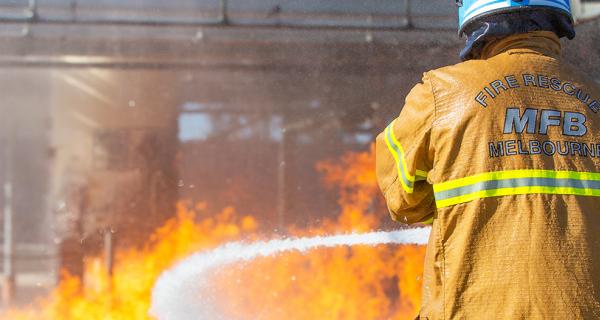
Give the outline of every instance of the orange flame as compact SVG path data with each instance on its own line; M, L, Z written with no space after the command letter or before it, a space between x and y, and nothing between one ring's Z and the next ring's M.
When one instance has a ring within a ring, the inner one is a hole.
M279 319L406 319L414 316L420 303L420 288L424 248L416 246L384 246L370 247L359 246L350 248L318 249L305 254L288 253L275 257L261 258L243 265L232 266L215 274L213 281L218 289L218 301L222 301L222 309L228 318ZM178 204L178 215L155 231L144 248L118 251L111 279L100 258L87 261L84 281L65 273L56 289L48 296L26 309L9 311L3 316L7 319L148 319L151 291L158 276L176 261L194 252L211 248L225 242L242 239L258 239L257 223L252 216L239 216L231 207L216 215L207 214L204 204L194 206L183 202ZM289 229L291 235L327 234L351 231L367 231L379 228L381 219L387 219L372 201L379 196L374 174L374 151L361 153L348 153L339 162L327 161L318 164L317 169L323 172L326 185L339 188L341 212L337 220L326 220L321 225L307 229Z

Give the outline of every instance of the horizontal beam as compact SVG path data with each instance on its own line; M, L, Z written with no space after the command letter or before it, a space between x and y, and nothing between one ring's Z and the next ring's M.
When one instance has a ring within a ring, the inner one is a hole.
M383 31L394 31L412 29L417 29L426 30L435 29L450 30L455 28L454 24L443 27L418 27L408 21L405 16L386 16L380 17L370 15L368 19L379 20L377 19L395 21L394 23L373 23L369 24L351 23L338 23L328 22L324 18L322 22L306 22L289 20L285 21L278 20L259 22L239 20L223 20L219 19L209 20L181 19L180 20L156 19L140 20L142 19L86 18L79 18L75 19L63 18L42 18L35 16L17 17L19 16L0 16L0 24L13 24L17 23L36 24L69 25L81 25L140 26L187 27L233 27L256 28L281 28L290 29L321 30L360 30ZM420 15L410 18L420 20L454 19L456 17L449 15ZM398 24L397 21L404 21Z
M243 27L208 27L199 29L190 27L124 26L60 26L49 24L38 24L29 26L12 25L4 31L12 29L17 31L15 35L0 35L0 66L5 67L83 68L107 68L160 70L203 69L231 69L235 70L254 69L265 71L291 71L320 72L363 73L380 69L403 70L428 63L422 55L416 63L399 57L416 56L426 50L432 58L453 61L444 57L458 49L460 41L454 31L443 30L377 31L337 30L306 30L266 27L254 29L247 29ZM19 27L28 29L21 35Z
M443 6L444 10L430 5L412 4L413 0L380 2L375 6L357 6L349 1L341 1L334 6L309 4L295 5L280 5L275 2L269 4L257 0L253 5L249 0L242 6L226 0L185 5L174 3L149 2L144 5L124 1L97 5L75 1L63 1L38 3L38 0L29 0L28 6L7 4L0 6L8 10L0 13L0 23L90 24L164 26L237 26L252 27L327 28L392 29L396 30L410 28L414 20L439 21L446 18L452 28L455 24L455 10L449 6Z

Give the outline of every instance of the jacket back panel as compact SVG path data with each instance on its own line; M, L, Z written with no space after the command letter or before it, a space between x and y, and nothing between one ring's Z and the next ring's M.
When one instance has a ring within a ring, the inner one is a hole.
M560 59L527 49L513 49L486 60L475 60L428 72L435 101L435 110L429 148L434 160L427 179L433 185L437 208L425 266L422 316L432 319L447 318L600 318L600 197L600 147L599 86L585 75L562 63Z

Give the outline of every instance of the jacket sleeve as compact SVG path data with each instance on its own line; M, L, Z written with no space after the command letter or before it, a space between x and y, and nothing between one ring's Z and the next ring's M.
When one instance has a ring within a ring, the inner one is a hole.
M430 146L430 137L435 111L435 103L431 85L426 74L422 82L414 87L406 98L405 104L398 118L391 122L385 130L378 135L376 143L376 170L378 182L386 200L389 211L393 220L405 223L431 223L435 210L435 203L432 185L427 182L427 172L433 168L433 150Z

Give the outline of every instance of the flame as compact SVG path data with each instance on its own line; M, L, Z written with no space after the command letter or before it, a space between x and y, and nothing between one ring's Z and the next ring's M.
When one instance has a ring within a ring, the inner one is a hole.
M222 311L230 318L273 319L405 319L415 317L419 304L424 247L415 246L389 246L367 247L358 246L350 248L318 249L306 254L288 253L275 257L261 258L251 262L230 267L215 274L214 281L219 301L223 301ZM177 215L155 231L143 248L128 249L117 251L112 278L108 274L102 260L98 258L86 261L84 280L64 273L60 282L49 296L24 309L9 310L2 319L148 319L151 290L160 273L180 259L200 250L206 250L228 241L260 238L257 221L251 216L237 214L234 208L227 208L216 215L208 213L205 204L194 205L183 201L177 205ZM320 162L316 168L324 174L324 184L339 191L340 215L335 219L328 219L318 225L306 229L290 228L289 235L300 236L356 231L367 231L380 228L382 220L387 219L374 199L379 198L374 169L374 153L372 148L369 152L345 154L341 159Z

